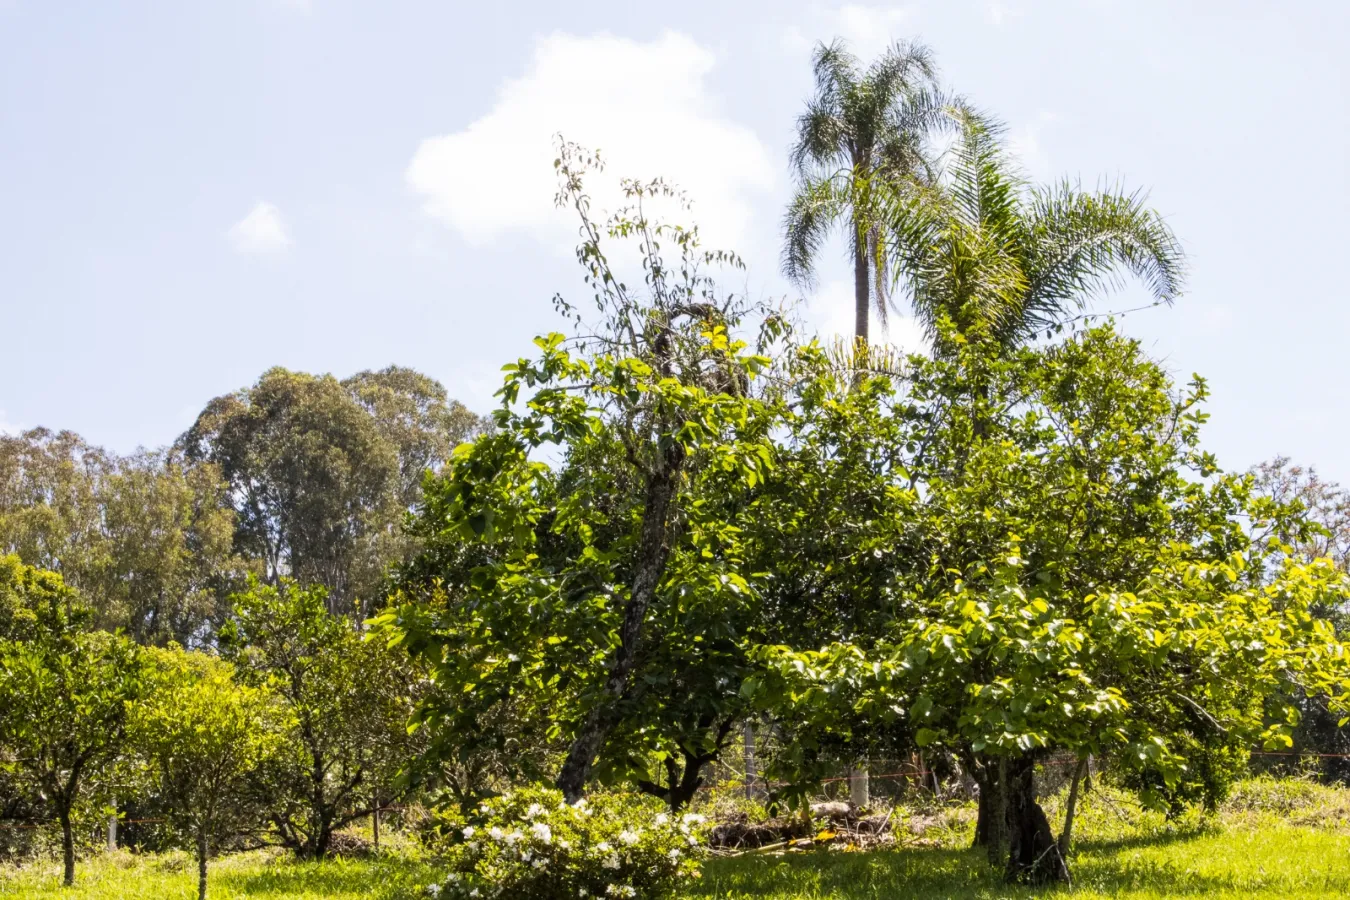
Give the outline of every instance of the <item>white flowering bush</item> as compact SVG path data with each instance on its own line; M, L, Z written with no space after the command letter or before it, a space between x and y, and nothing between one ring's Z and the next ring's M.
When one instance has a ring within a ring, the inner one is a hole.
M650 798L604 794L569 806L557 790L535 786L483 802L466 822L458 823L447 837L444 856L449 868L444 877L426 888L429 896L443 900L466 898L517 898L533 900L578 900L605 898L658 898L668 895L682 880L697 877L705 851L705 819L697 814L672 815Z

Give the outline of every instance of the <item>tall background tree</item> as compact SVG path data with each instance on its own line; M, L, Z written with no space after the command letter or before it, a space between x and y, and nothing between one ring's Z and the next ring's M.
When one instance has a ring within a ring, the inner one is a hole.
M140 643L178 642L185 645L207 642L222 618L229 592L239 586L247 564L231 551L234 517L219 470L211 464L191 464L172 451L139 451L123 457L90 445L74 433L35 429L16 436L0 437L0 552L15 552L26 564L59 572L93 609L96 626L108 629L122 628Z
M855 339L868 341L870 313L874 308L883 323L887 317L890 286L881 223L881 192L928 181L933 177L930 137L946 123L944 103L936 87L936 69L930 50L920 43L896 43L865 70L840 39L817 46L813 58L816 92L798 121L791 162L800 183L784 217L783 271L794 282L808 286L814 283L817 258L827 237L837 228L846 236L853 265L855 301Z
M482 421L451 400L437 382L409 369L393 367L377 372L363 372L345 381L275 368L268 371L253 386L212 400L178 443L190 461L214 463L227 483L236 518L234 551L259 562L265 582L275 584L283 577L326 587L330 610L362 616L372 611L380 598L386 565L404 559L409 548L401 530L402 519L420 496L422 473L443 463L452 447L484 427Z

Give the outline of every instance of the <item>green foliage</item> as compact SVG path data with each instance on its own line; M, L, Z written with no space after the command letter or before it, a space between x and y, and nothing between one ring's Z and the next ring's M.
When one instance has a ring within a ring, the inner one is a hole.
M605 792L570 806L558 790L531 787L483 802L466 821L446 829L451 842L445 854L450 869L444 880L427 888L431 896L461 898L488 896L537 900L569 900L580 897L626 897L653 898L670 895L682 881L696 877L704 854L702 815L669 816L655 803Z
M1163 371L1109 329L1094 329L1058 346L1007 353L956 340L954 356L911 361L895 413L921 425L895 467L918 492L908 503L908 521L875 548L888 563L877 608L888 608L867 631L808 652L786 645L760 651L775 676L747 682L745 692L793 725L797 739L776 761L784 773L810 773L816 750L864 724L903 730L918 746L939 745L955 752L977 775L997 756L1037 758L1051 748L1107 756L1156 778L1165 789L1145 793L1152 802L1202 794L1212 803L1221 798L1235 755L1255 741L1286 747L1292 721L1266 715L1294 682L1339 694L1345 677L1343 652L1330 628L1308 611L1343 601L1345 582L1328 563L1287 564L1270 581L1259 576L1268 547L1249 541L1250 483L1221 473L1198 445L1204 385L1176 395Z
M1107 191L1087 193L1067 181L1048 187L1029 187L1008 157L999 123L966 108L953 111L958 135L941 178L931 186L915 190L874 189L889 268L942 352L952 352L943 322L966 340L992 339L1008 347L1029 341L1039 333L1060 328L1067 313L1082 308L1096 293L1119 284L1122 272L1136 276L1147 288L1157 303L1170 303L1180 292L1184 274L1184 255L1172 230L1138 193Z
M585 239L577 254L596 293L600 322L584 328L593 338L569 339L557 333L537 338L538 356L506 365L495 431L459 449L440 477L429 479L413 530L427 549L402 574L389 612L379 620L392 638L426 664L437 687L417 713L435 755L497 750L519 743L567 748L559 779L570 796L577 796L594 766L603 778L632 777L678 806L691 796L703 764L714 756L744 705L736 692L746 664L747 626L757 600L746 576L740 531L726 516L728 504L763 481L773 462L770 432L779 418L777 403L751 391L770 359L735 335L743 309L737 300L720 295L705 267L736 262L733 256L702 251L696 231L650 221L642 206L675 196L665 185L624 182L635 206L607 223L605 240L588 217L581 179L588 165L569 147L559 160L563 200L580 212ZM647 296L627 287L609 266L604 246L627 238L638 242ZM763 336L766 344L782 333L777 319L770 319ZM680 259L668 266L658 248L673 245ZM667 776L664 786L649 778L652 766Z
M206 859L213 843L238 831L255 829L263 819L258 797L248 790L248 780L281 751L287 723L282 710L268 689L236 684L230 666L206 655L171 649L151 652L154 665L145 698L133 707L128 728L129 742L148 765L156 797L166 809L171 827L197 853L200 874L199 897L206 896Z
M121 458L90 446L74 434L36 429L17 436L0 436L0 552L13 551L27 564L60 571L68 584L80 591L92 608L97 625L110 630L121 627L140 643L202 643L222 618L225 597L245 567L231 552L233 518L217 468L210 465L188 465L175 453L141 451Z
M254 386L212 400L179 442L189 459L215 464L228 484L236 513L234 545L238 553L260 562L266 581L274 583L282 576L327 587L330 609L362 615L377 608L386 565L403 560L411 549L397 527L407 510L418 500L423 469L441 465L454 445L483 426L479 420L448 398L440 384L409 369L393 367L377 372L362 372L345 381L275 368L265 372Z
M238 683L274 695L287 719L282 746L252 778L252 789L267 806L270 818L282 841L304 856L323 857L334 830L369 813L382 789L387 800L398 768L412 753L405 725L412 706L411 674L381 642L366 640L360 628L346 616L330 614L323 588L305 588L285 580L277 587L258 584L234 598L234 616L220 632L221 655L234 665Z
M72 820L78 807L99 797L100 791L110 787L123 746L128 708L143 692L145 664L138 647L120 635L81 630L91 615L74 600L57 575L36 572L8 557L0 561L0 596L8 623L8 634L0 635L0 740L4 768L21 794L44 798L62 825L66 884L74 882L74 846Z

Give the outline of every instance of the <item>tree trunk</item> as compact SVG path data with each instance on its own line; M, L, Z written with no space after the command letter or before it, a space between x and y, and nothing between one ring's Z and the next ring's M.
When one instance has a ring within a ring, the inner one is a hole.
M204 829L199 831L197 838L198 886L198 900L206 900L207 892L208 842L206 833Z
M570 804L582 798L594 762L618 717L618 704L626 692L629 677L639 652L644 622L667 563L669 552L667 537L671 504L684 458L683 446L673 441L662 452L660 466L646 478L644 510L631 590L619 636L619 645L607 680L603 697L587 715L575 737L557 778L557 786Z
M57 812L62 831L63 861L63 885L68 887L73 886L75 875L75 851L71 818L69 808L64 806Z
M870 302L871 298L868 255L867 251L866 236L854 222L854 247L855 311L855 343L866 345L869 338Z
M1070 882L1068 870L1045 814L1035 797L1034 776L1034 762L1025 756L1001 761L1006 800L1007 824L1010 834L1008 859L1004 874L1007 881L1039 885Z
M118 822L115 801L111 804L112 810L107 822L107 833L106 838L107 850L111 852L117 850L118 830Z
M374 806L372 813L372 826L373 844L374 850L378 852L379 848L380 832L380 818L379 797L376 795Z
M1085 755L1080 759L1074 772L1067 800L1063 828L1058 840L1059 853L1066 861L1071 842L1072 829L1080 785L1086 773L1090 760L1090 755Z

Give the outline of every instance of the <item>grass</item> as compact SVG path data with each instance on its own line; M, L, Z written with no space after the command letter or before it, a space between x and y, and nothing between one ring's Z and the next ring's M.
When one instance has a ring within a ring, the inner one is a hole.
M1262 779L1240 785L1219 816L1170 822L1139 809L1126 795L1096 789L1082 807L1072 865L1074 888L1054 895L1087 898L1326 898L1350 897L1350 790L1328 788L1305 782ZM865 853L823 849L800 853L751 855L710 860L700 881L678 900L875 900L895 898L1009 898L1037 896L1033 891L1005 887L980 853L961 848L969 836L969 810L954 808L906 818L916 824L901 835L899 848ZM390 855L373 859L299 863L274 851L256 851L212 861L210 888L213 900L268 898L386 898L392 900L421 896L435 869L410 855ZM74 890L59 888L59 865L47 862L20 868L0 866L0 896L22 900L110 900L195 898L195 867L184 853L142 857L120 851L81 861ZM1055 800L1046 805L1053 822L1059 817Z

